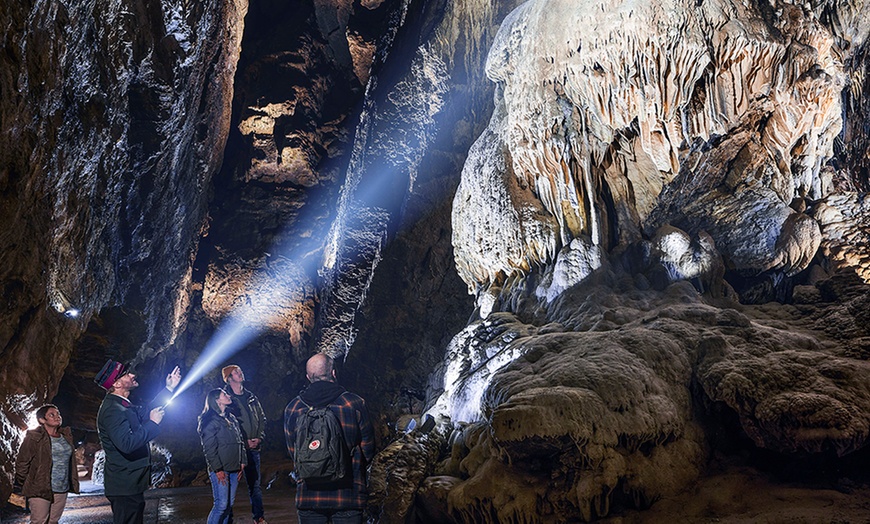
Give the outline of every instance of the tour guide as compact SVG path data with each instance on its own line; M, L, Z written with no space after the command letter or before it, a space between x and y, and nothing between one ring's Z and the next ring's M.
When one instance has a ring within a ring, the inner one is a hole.
M144 491L149 487L151 471L149 442L159 434L159 426L164 416L164 406L181 380L180 370L177 366L166 378L166 386L150 404L159 406L152 409L133 405L128 398L131 391L139 386L135 375L129 372L122 363L110 359L95 378L95 382L108 391L100 407L97 418L97 426L100 439L105 455L104 480L105 494L111 505L114 524L142 524L144 515Z

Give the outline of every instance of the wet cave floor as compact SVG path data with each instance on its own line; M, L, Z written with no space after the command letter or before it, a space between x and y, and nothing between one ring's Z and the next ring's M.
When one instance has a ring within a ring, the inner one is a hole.
M145 493L146 508L144 518L144 524L201 524L206 522L213 500L210 486L190 487L154 489ZM70 497L59 524L112 524L111 510L108 501L100 490L94 490L90 483L85 483L82 487L82 494ZM276 486L263 492L265 515L270 524L281 523L293 524L297 522L295 503L295 490L287 486ZM237 493L234 508L234 523L252 523L250 499L247 494L247 486L242 482ZM29 515L24 511L8 504L2 513L2 524L30 524Z
M595 522L607 524L708 524L717 523L740 524L870 524L870 484L866 476L830 478L813 482L804 477L801 481L785 481L739 461L729 460L701 478L692 486L674 498L658 501L645 511L612 509L611 515ZM189 524L205 522L212 503L211 489L207 486L156 489L146 492L146 509L144 523L149 524ZM111 513L107 499L89 483L84 483L83 494L70 497L60 524L111 524ZM270 524L292 524L297 522L295 507L295 490L289 483L277 484L263 492L266 517ZM236 499L234 523L250 523L250 506L246 485L241 483ZM0 519L3 524L29 524L29 517L24 511L7 504Z

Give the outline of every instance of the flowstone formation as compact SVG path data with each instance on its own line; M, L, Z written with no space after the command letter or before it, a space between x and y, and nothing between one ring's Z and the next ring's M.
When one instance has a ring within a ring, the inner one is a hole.
M705 2L698 8L688 3L633 3L530 1L507 17L487 59L487 75L498 84L495 113L488 128L473 146L454 203L454 240L458 272L480 298L513 276L527 274L533 266L551 263L574 242L594 260L617 246L652 237L660 226L671 224L696 237L702 230L710 235L732 271L793 275L808 267L822 239L819 224L805 213L806 207L834 190L831 170L822 169L843 126L840 98L848 77L844 61L864 42L863 3L818 7L818 13L783 2L773 10L728 2ZM825 26L830 17L839 22Z
M630 275L622 269L604 268L547 306L521 306L516 313L498 312L469 326L444 377L449 389L452 365L459 369L446 403L431 410L457 421L472 418L471 406L481 407L475 419L454 429L449 454L429 475L453 480L443 496L454 520L462 522L583 522L608 514L612 507L641 509L685 490L704 470L712 440L721 439L722 426L710 427L710 419L730 412L739 423L739 430L760 447L789 454L798 462L813 454L844 455L864 447L870 434L869 355L866 303L870 295L854 274L838 274L807 287L817 292L802 304L750 306L702 295L688 281L673 283L661 291L650 287L646 276Z
M607 515L612 506L642 508L683 490L703 472L711 444L709 421L726 412L756 447L797 456L842 456L863 448L870 433L870 381L865 321L867 246L864 194L843 190L864 187L861 172L836 167L862 164L844 156L831 164L845 119L863 120L860 111L843 111L843 89L861 98L868 7L862 2L818 4L711 2L633 2L530 0L507 16L487 58L486 72L497 85L492 120L471 149L453 205L453 238L457 270L477 300L479 318L454 338L430 393L430 412L454 430L449 456L430 472L453 519L465 522L571 522Z

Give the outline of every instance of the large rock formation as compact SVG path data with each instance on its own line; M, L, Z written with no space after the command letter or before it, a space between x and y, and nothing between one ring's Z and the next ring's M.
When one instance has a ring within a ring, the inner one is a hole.
M847 78L844 61L863 44L862 3L835 8L839 24L826 27L821 5L817 14L783 2L778 14L729 2L705 2L701 8L681 2L612 5L606 2L531 1L514 11L505 21L487 61L487 74L499 85L495 113L488 128L473 146L454 205L454 241L460 274L471 288L498 286L506 279L557 259L557 250L579 238L587 243L586 251L600 247L608 250L653 235L659 227L668 223L696 236L702 230L711 235L730 270L755 273L770 271L792 276L808 266L822 239L818 223L803 213L808 202L819 200L832 192L831 173L820 168L833 154L834 139L842 129L841 93Z
M862 449L870 435L870 403L862 303L868 295L858 278L845 289L832 284L823 267L867 277L865 196L841 190L862 184L858 173L826 167L844 125L841 94L853 71L860 80L866 65L851 61L863 48L868 31L863 3L818 6L816 11L786 3L749 5L729 2L609 3L530 0L506 17L488 58L487 73L497 84L493 119L471 149L453 206L453 235L458 271L476 297L481 318L454 338L444 362L443 389L429 412L452 422L482 423L486 430L468 433L451 474L462 479L449 490L449 507L460 521L576 521L606 515L612 502L640 508L682 490L702 472L709 443L702 424L709 406L727 406L754 445L784 453L833 453L840 456ZM777 298L803 305L754 308L739 305ZM846 333L825 326L836 315Z

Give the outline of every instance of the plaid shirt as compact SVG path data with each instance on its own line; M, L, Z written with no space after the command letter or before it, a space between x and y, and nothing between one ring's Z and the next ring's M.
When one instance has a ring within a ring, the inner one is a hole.
M366 470L374 455L374 439L373 431L364 400L357 395L346 391L330 403L329 407L336 415L343 429L346 443L351 451L353 472L353 482L351 486L329 490L308 488L304 481L297 480L296 507L302 509L364 509L367 503ZM288 451L291 457L295 457L295 429L298 415L308 408L297 395L285 408L284 429Z

